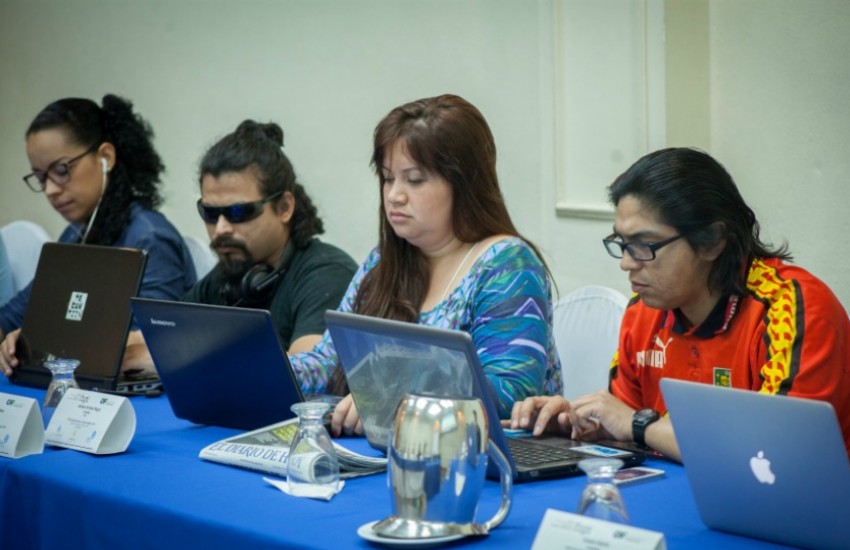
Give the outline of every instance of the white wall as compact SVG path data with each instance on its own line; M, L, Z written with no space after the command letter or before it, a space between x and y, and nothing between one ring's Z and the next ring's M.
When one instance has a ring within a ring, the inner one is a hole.
M551 103L551 91L541 92L540 26L548 24L538 16L538 4L485 0L470 2L438 1L210 1L168 0L157 2L100 1L68 2L62 0L38 2L5 0L0 5L0 129L0 176L3 182L0 224L22 216L37 220L56 236L64 224L43 199L27 190L19 178L28 171L22 135L32 117L51 100L72 94L97 98L110 91L129 97L157 131L156 144L167 167L165 212L183 232L205 236L193 205L197 197L196 164L206 148L246 117L276 121L284 128L286 151L327 223L326 239L342 246L359 261L376 242L378 186L368 165L373 127L390 109L407 101L446 92L458 93L477 105L490 121L499 147L499 166L513 216L533 240L542 238L541 203L547 188L539 158L543 103ZM540 7L547 15L551 8L545 1Z
M245 118L276 121L285 129L286 151L326 222L326 238L361 260L376 241L377 182L368 165L373 127L391 108L409 100L445 92L461 94L479 107L491 124L498 145L500 179L516 226L544 249L562 294L586 283L606 284L628 292L626 280L599 242L612 223L555 217L553 1L467 0L335 0L148 0L1 0L0 17L0 225L17 218L33 218L57 236L64 224L42 197L27 190L19 178L28 171L22 134L33 116L52 99L74 95L98 98L110 91L130 98L157 131L156 144L169 170L165 177L166 213L182 232L206 237L193 205L197 198L196 163L207 147ZM848 228L838 184L848 180L847 54L849 1L718 0L710 2L710 107L711 151L732 171L772 239L788 238L801 263L831 283L846 306L850 304L845 237ZM603 112L605 105L588 105Z
M850 173L850 3L845 0L711 0L711 101L712 151L725 164L760 219L765 238L776 243L787 240L797 262L823 279L832 287L846 308L850 308L850 216L848 212Z

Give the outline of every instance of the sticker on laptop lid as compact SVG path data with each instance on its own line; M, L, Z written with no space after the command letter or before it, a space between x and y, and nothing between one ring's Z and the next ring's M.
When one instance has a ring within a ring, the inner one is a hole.
M88 293L76 291L72 292L68 303L66 315L66 320L75 321L82 321L88 295Z
M579 452L593 456L604 457L611 457L628 456L632 454L632 453L618 449L597 445L586 445L573 447L569 450Z

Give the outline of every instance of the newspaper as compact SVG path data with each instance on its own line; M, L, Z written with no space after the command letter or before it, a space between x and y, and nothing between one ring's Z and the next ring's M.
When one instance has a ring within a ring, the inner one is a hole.
M199 455L200 459L263 472L286 478L287 472L287 462L290 445L296 434L298 425L298 417L218 441L202 449ZM340 468L340 478L345 479L378 473L386 470L387 460L383 457L370 457L356 453L334 442Z

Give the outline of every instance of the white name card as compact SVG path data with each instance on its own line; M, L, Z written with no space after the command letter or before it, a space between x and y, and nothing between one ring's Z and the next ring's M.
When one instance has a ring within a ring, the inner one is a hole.
M586 550L615 549L620 550L637 549L666 550L666 544L663 534L658 532L633 527L552 509L547 509L532 546L532 550L539 550L555 548L563 550Z
M135 432L136 418L132 405L126 397L72 388L68 390L57 407L47 428L45 436L47 444L97 454L112 454L122 452L126 450Z
M39 403L34 399L0 392L0 457L18 458L32 454L38 454L43 452L45 439L42 416Z

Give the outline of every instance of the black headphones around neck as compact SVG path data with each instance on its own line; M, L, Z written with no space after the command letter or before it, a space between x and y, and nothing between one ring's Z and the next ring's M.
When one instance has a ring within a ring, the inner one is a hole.
M285 247L281 261L277 267L273 268L267 264L258 264L252 267L243 277L240 284L241 296L233 306L258 304L268 300L277 286L275 283L282 279L286 273L295 250L294 244L290 240Z

